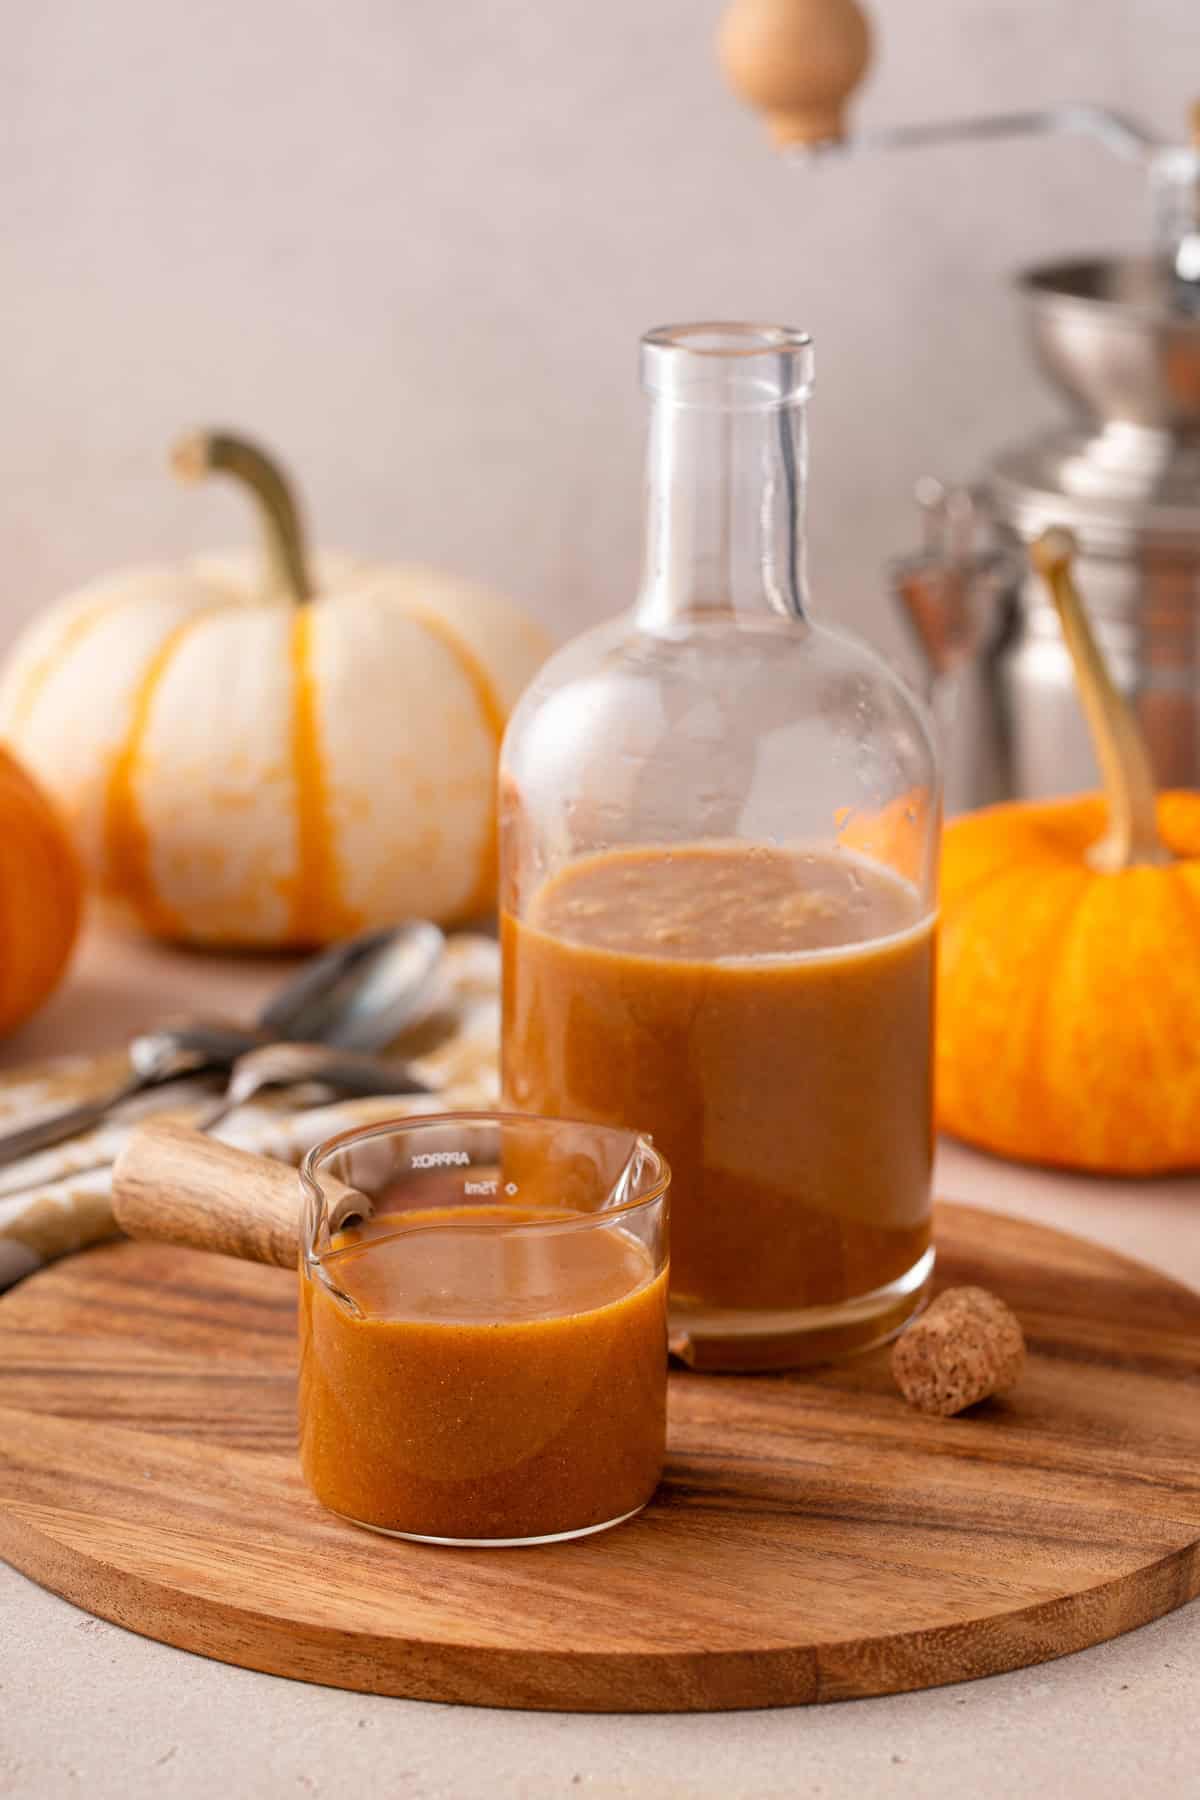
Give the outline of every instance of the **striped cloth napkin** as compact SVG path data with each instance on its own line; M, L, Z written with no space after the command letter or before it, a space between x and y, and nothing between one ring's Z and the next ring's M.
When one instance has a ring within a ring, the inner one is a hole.
M212 1135L236 1146L297 1165L309 1147L341 1130L387 1118L432 1111L495 1107L499 1098L499 950L493 939L462 933L448 940L442 987L429 1014L388 1051L428 1083L435 1093L319 1103L317 1090L296 1090L255 1100L227 1117ZM181 1082L128 1103L99 1128L0 1170L0 1290L55 1258L116 1235L110 1199L111 1164L135 1125L149 1116L190 1121L210 1104L216 1091L210 1082ZM101 1093L118 1082L126 1068L123 1054L66 1058L0 1077L0 1131L31 1123L35 1117Z

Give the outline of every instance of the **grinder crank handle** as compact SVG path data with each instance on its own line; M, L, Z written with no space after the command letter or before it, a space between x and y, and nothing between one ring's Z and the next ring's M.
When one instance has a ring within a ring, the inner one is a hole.
M164 1242L292 1269L300 1264L302 1192L298 1171L288 1165L226 1145L180 1125L162 1121L145 1125L132 1134L113 1168L112 1197L117 1225L132 1238ZM366 1196L324 1175L321 1181L333 1231L350 1212L366 1217L374 1209Z
M1166 147L1156 135L1112 108L1071 101L1023 111L925 122L848 134L845 117L848 103L867 72L872 52L872 26L861 0L730 0L718 30L718 58L728 83L737 95L760 111L778 146L818 150L834 145L884 150L956 142L1046 134L1077 133L1093 136L1122 158L1143 162Z

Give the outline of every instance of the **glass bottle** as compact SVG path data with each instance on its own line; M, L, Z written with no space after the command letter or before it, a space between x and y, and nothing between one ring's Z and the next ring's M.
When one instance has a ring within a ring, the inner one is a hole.
M671 1347L696 1367L786 1367L882 1341L922 1304L932 1269L930 1222L933 953L941 785L931 730L920 704L874 652L809 618L805 565L805 414L812 374L811 339L787 328L701 323L652 331L642 340L642 381L651 399L645 561L634 611L575 640L552 658L524 695L510 722L501 757L501 901L504 962L503 1075L507 1103L523 1111L619 1123L651 1134L672 1165Z

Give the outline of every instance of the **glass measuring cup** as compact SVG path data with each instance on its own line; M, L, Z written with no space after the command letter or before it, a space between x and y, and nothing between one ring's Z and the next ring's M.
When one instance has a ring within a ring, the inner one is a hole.
M541 1543L590 1534L621 1522L645 1506L660 1478L665 1440L668 1167L648 1139L621 1128L508 1114L459 1113L349 1131L315 1148L302 1164L300 1446L304 1477L323 1506L355 1523L420 1542L471 1546Z

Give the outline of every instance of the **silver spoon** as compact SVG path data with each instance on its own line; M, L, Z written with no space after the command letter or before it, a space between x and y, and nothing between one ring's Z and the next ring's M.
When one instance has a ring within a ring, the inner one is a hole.
M61 1142L101 1123L112 1110L144 1091L188 1075L227 1070L246 1052L282 1040L316 1040L358 1052L384 1047L427 1009L435 992L444 950L444 936L434 924L419 920L384 931L371 931L321 954L283 986L250 1029L199 1020L138 1035L129 1046L130 1073L110 1093L46 1116L30 1125L0 1135L0 1167Z
M310 960L259 1014L257 1041L287 1041L328 1044L353 1051L368 1052L381 1049L394 1040L404 1028L427 1011L435 995L445 951L445 940L440 928L428 921L413 921L401 926L365 933Z
M379 1059L342 1052L320 1044L267 1044L246 1053L235 1060L225 1092L193 1124L193 1129L206 1132L265 1089L311 1083L320 1084L352 1097L432 1093L429 1084L415 1077L402 1063L390 1064Z

